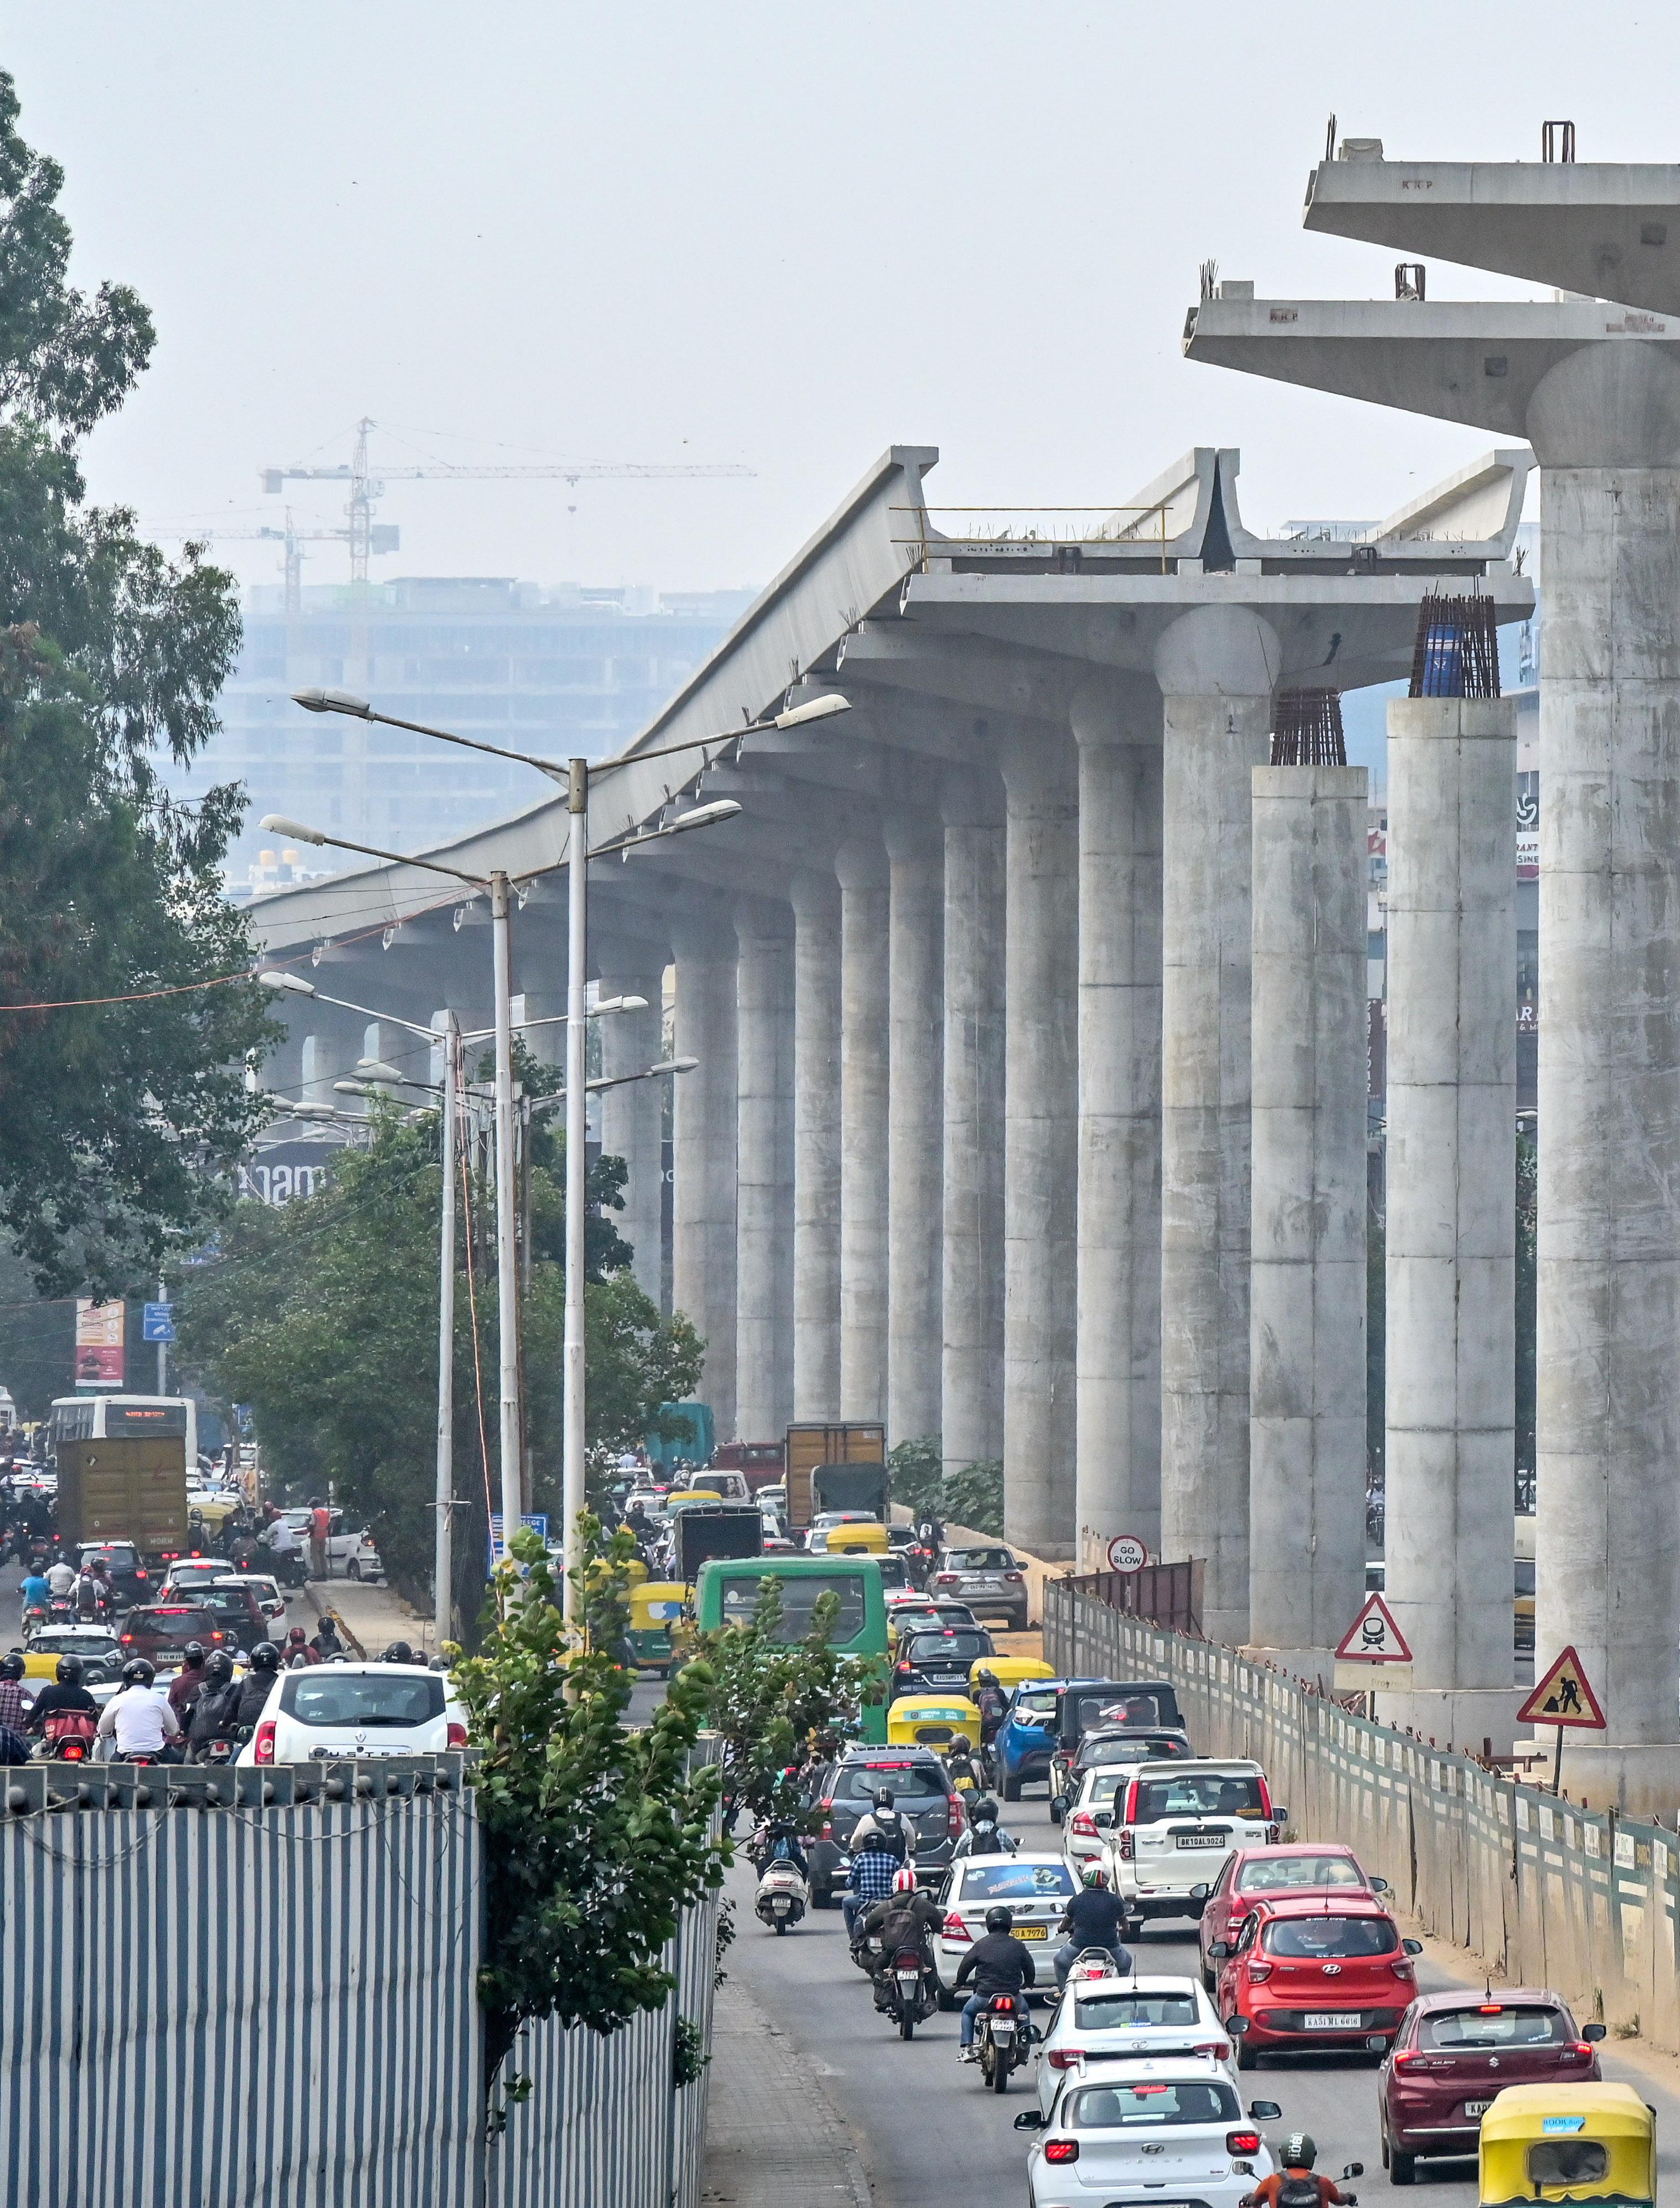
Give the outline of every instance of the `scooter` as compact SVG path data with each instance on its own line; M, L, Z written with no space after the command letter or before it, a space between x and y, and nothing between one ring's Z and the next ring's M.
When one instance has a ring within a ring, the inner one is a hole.
M48 1712L43 1721L45 1737L35 1751L40 1760L81 1763L92 1759L96 1737L96 1719L88 1712L66 1709Z
M809 1905L809 1885L795 1864L783 1858L774 1858L765 1864L755 1894L754 1905L756 1916L780 1937L803 1917Z
M1009 2074L1025 2061L1033 2035L1025 1995L994 1995L975 2019L979 2065L985 2086L1000 2094L1006 2091Z
M937 1983L926 1953L915 1947L902 1947L892 1955L889 1968L885 1961L876 1975L876 2008L893 2018L902 2041L912 2039L915 2025L934 2013L937 2007Z

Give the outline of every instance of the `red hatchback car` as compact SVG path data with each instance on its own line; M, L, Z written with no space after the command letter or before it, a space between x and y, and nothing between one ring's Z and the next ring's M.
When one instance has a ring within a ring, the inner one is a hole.
M1477 2153L1480 2117L1505 2085L1595 2083L1601 2076L1594 2043L1605 2037L1605 2026L1593 2022L1580 2031L1561 1997L1550 1990L1519 1988L1482 1997L1464 1990L1422 1997L1412 2005L1383 2069L1378 2089L1383 2159L1393 2184L1413 2183L1419 2157L1469 2156Z
M1383 1895L1389 1891L1388 1881L1367 1875L1351 1848L1338 1844L1292 1843L1237 1849L1227 1858L1219 1878L1209 1889L1198 1927L1203 1983L1211 1993L1217 1984L1218 1969L1210 1952L1215 1940L1235 1944L1245 1918L1258 1898L1312 1896L1336 1899L1350 1890Z
M1239 2042L1238 2067L1252 2068L1261 2053L1273 2050L1387 2049L1416 1995L1413 1956L1421 1952L1421 1942L1403 1939L1377 1896L1351 1890L1338 1897L1279 1895L1258 1899L1245 1917L1236 1941L1215 1941L1210 1952L1221 1967L1217 1999L1219 2013Z

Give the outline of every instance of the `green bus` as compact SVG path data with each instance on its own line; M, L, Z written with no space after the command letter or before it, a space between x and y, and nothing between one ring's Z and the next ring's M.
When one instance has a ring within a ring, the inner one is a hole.
M886 1737L886 1696L891 1669L882 1575L879 1563L867 1557L771 1556L753 1558L711 1559L701 1565L693 1598L697 1622L703 1630L751 1620L763 1579L774 1576L780 1585L783 1608L780 1639L794 1642L808 1634L816 1601L825 1593L833 1593L840 1602L833 1646L845 1656L876 1656L881 1659L882 1700L861 1708L860 1737L867 1743L884 1743Z

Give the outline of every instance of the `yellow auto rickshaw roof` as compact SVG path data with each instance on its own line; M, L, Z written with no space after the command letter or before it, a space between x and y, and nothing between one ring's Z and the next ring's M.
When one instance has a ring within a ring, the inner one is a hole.
M720 1499L715 1491L709 1490L691 1490L669 1491L663 1500L663 1506L667 1511L676 1504L694 1503L714 1503Z
M1000 1686L1057 1676L1053 1665L1042 1660L1028 1658L1000 1655L977 1659L970 1668L969 1678L972 1686L982 1671L990 1671Z
M658 1600L687 1600L692 1593L687 1583L645 1581L633 1587L630 1591L632 1605Z
M1481 2120L1480 2134L1484 2150L1491 2144L1532 2142L1542 2139L1545 2117L1584 2117L1582 2129L1570 2136L1603 2139L1651 2138L1655 2119L1636 2091L1625 2084L1605 2082L1569 2085L1506 2086Z
M932 1694L902 1697L891 1703L888 1713L888 1723L950 1719L965 1724L979 1722L981 1714L976 1707L964 1699L946 1695Z

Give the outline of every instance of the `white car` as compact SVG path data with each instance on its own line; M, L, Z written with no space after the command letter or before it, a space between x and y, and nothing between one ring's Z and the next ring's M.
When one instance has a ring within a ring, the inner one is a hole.
M287 1614L286 1600L275 1579L268 1575L231 1573L215 1579L211 1584L217 1586L243 1586L250 1589L266 1616L272 1619L285 1621Z
M450 1694L444 1674L415 1666L370 1663L331 1664L288 1670L280 1675L249 1740L236 1761L246 1766L425 1755L463 1749L467 1742L464 1713Z
M331 1509L326 1552L327 1576L382 1577L382 1569L365 1527L353 1527L340 1509ZM280 1515L298 1538L302 1558L308 1563L313 1511L308 1506L285 1509ZM366 1566L362 1562L364 1554L371 1560Z
M1129 1916L1136 1917L1200 1917L1207 1889L1219 1878L1227 1856L1237 1847L1277 1844L1288 1812L1272 1803L1263 1769L1252 1761L1210 1759L1147 1763L1131 1767L1117 1794L1107 1843L1111 1889L1127 1904Z
M1063 1821L1063 1846L1076 1877L1081 1876L1086 1866L1094 1862L1107 1863L1108 1833L1113 1823L1114 1797L1122 1781L1131 1775L1125 1765L1094 1767L1083 1775L1080 1792Z
M1207 2058L1161 2058L1121 2066L1111 2062L1064 2073L1050 2109L1029 2109L1015 2118L1016 2129L1034 2133L1028 2164L1030 2208L1098 2208L1121 2195L1128 2201L1204 2204L1204 2208L1232 2208L1275 2169L1275 2163L1258 2126L1281 2115L1277 2103L1256 2100L1245 2114L1236 2087L1221 2066Z
M1071 1975L1040 2048L1039 2087L1041 2105L1047 2115L1064 2073L1102 2063L1189 2056L1209 2059L1230 2070L1234 2048L1199 1979L1179 1976L1115 1976L1111 1969L1097 1976Z
M1035 1995L1055 1996L1056 1981L1052 1960L1057 1947L1056 1927L1078 1886L1062 1855L1023 1851L1015 1855L969 1856L951 1864L939 1898L945 1915L933 1942L936 1972L943 1995L950 1996L965 1953L985 1935L985 1916L999 1905L1011 1909L1013 1935L1033 1947L1035 1959Z

